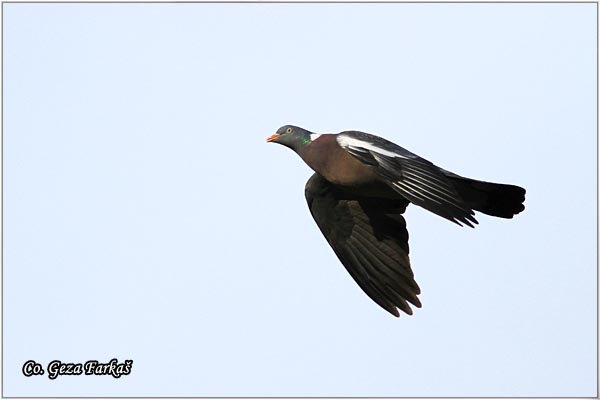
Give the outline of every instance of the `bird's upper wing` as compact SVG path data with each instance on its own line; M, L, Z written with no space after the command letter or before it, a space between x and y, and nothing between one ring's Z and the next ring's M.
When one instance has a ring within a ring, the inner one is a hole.
M306 184L305 193L310 211L323 234L346 269L367 295L384 309L398 317L399 313L396 307L409 314L413 313L407 301L418 307L422 306L417 296L421 291L414 279L409 260L408 234L404 218L399 214L404 211L408 203L403 200L368 199L356 197L342 191L315 172Z
M451 221L461 225L461 223L473 227L472 223L477 224L473 210L465 203L441 168L397 145L380 137L356 131L341 132L337 137L338 144L349 153L361 161L374 167L378 174L385 182L409 201Z

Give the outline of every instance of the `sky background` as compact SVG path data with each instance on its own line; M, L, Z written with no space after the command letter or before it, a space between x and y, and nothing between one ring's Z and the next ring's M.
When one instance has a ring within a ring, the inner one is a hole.
M4 139L3 396L596 396L597 348L597 201L596 4L3 4ZM304 198L304 185L312 172L293 151L264 141L280 126L290 123L321 133L353 129L378 134L455 173L483 180L516 184L527 188L526 210L511 221L480 215L477 229L462 228L413 205L405 213L410 235L411 259L424 308L396 320L370 300L348 275L312 220ZM133 359L132 374L118 379L106 376L23 377L21 367L30 358L45 366L54 359L75 363Z

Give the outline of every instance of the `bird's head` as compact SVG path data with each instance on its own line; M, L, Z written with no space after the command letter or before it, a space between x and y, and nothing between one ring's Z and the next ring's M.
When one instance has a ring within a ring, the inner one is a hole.
M315 134L311 133L311 132L299 127L291 125L285 125L278 129L276 133L267 138L267 142L273 142L281 144L297 152L306 145L311 142Z

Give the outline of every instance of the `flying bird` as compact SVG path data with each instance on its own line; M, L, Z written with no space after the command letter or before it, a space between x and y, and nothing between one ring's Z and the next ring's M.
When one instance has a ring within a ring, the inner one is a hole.
M399 317L399 309L412 316L411 305L421 308L421 303L417 296L421 293L410 265L408 238L405 219L402 214L410 202L461 226L473 227L477 222L474 210L499 218L510 218L524 210L525 190L519 186L486 182L463 177L441 168L411 152L381 137L358 131L347 131L336 134L317 134L296 126L286 125L267 138L267 142L279 143L295 151L315 172L306 183L305 194L309 209L318 226L342 264L365 293L376 303L394 316Z

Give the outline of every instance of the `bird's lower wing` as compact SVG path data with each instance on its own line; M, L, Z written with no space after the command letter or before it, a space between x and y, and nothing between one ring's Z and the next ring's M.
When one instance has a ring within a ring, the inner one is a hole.
M441 169L430 162L384 139L361 132L343 132L338 137L338 143L350 154L366 164L373 166L382 179L397 192L414 204L419 206L460 225L465 224L472 227L478 222L474 217L474 211L468 206L457 192L450 179L443 173Z
M319 175L315 173L306 184L306 197L310 211L323 234L346 269L366 294L383 308L395 316L399 316L398 308L408 314L413 314L408 302L417 307L422 307L417 296L420 291L410 267L408 241L408 235L404 218L396 213L403 211L407 204L401 200L359 199L342 192Z

